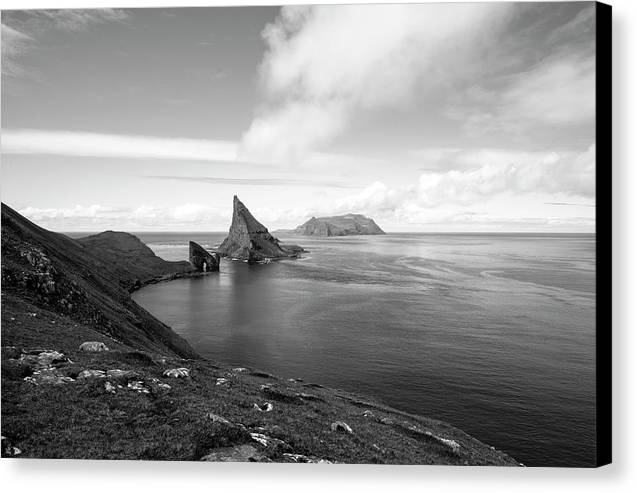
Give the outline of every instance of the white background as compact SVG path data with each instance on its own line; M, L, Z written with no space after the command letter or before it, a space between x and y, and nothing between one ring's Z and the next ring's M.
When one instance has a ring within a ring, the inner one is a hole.
M637 418L637 384L633 378L637 376L637 260L637 236L634 226L637 221L637 167L635 151L637 132L635 94L637 86L637 2L633 0L610 0L613 7L613 134L613 354L613 450L614 464L600 469L563 469L535 468L517 469L428 467L422 466L379 466L175 463L119 461L21 460L1 459L0 464L0 479L3 491L67 493L71 492L170 491L182 493L193 491L252 491L256 493L292 491L306 493L330 491L437 491L506 492L569 491L585 492L616 491L637 491L637 436L635 422ZM40 8L137 7L207 5L278 4L262 0L188 1L111 0L67 1L0 0L0 8ZM345 3L326 0L320 3ZM365 3L353 0L348 3ZM282 3L305 3L289 1Z

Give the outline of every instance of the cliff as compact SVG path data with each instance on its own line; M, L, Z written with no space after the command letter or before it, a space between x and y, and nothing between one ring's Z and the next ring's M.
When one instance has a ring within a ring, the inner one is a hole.
M189 243L189 261L193 268L200 272L208 272L219 271L219 267L220 257L218 253L212 254L195 242L191 241Z
M134 285L155 277L167 274L188 272L191 268L188 262L168 262L157 256L151 249L135 236L126 232L106 231L98 234L76 239L75 241L84 247L85 251L107 264L110 277L115 277L128 289L132 289Z
M157 278L189 274L183 262L171 263L157 258L135 236L109 232L77 241L40 228L2 204L2 456L33 458L363 463L485 465L517 466L517 461L446 423L401 412L363 397L297 379L282 379L255 369L227 367L198 357L185 341L131 300L128 288Z
M296 257L304 250L300 247L295 245L282 245L278 239L271 235L266 227L256 220L247 208L235 195L233 201L233 215L229 233L217 250L220 255L250 262L257 262L275 259Z
M305 223L294 229L291 233L308 236L338 236L361 235L383 235L385 233L372 219L360 214L346 214L346 215L317 218L313 217Z
M191 268L187 262L167 262L158 257L136 237L127 233L108 232L77 240L40 228L2 203L2 294L12 293L43 309L53 310L67 315L78 323L90 325L100 332L132 345L136 345L171 354L192 357L197 356L187 342L132 301L128 292L152 278L186 273Z

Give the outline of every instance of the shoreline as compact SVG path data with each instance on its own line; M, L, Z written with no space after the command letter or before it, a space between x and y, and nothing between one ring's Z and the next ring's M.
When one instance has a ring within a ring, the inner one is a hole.
M358 393L344 389L327 386L320 383L310 382L305 384L314 389L323 389L351 402L371 408L388 410L394 414L413 419L431 419L452 427L464 433L463 428L457 428L453 423L410 412L380 401L370 395ZM132 302L145 309L132 298L132 294L148 286L160 283L166 283L173 280L189 278L197 278L209 275L219 274L219 272L197 272L195 271L158 276L144 281L129 292ZM240 367L252 374L261 375L281 380L285 379L274 373L266 373L270 369L247 367ZM204 361L229 367L233 366L228 363L220 363L200 354L198 348L193 348ZM228 258L229 261L236 261L244 263L250 263L240 259ZM288 378L287 381L296 380L300 382L304 382L303 378ZM178 333L170 326L167 326L173 331L190 343L187 338ZM519 466L525 467L525 465L509 455ZM491 449L496 451L496 448L480 441ZM466 434L476 440L480 440L473 435ZM290 260L288 259L273 259L276 260ZM292 260L296 260L303 257L299 257ZM152 316L156 317L151 311Z
M475 465L521 466L517 460L445 422L415 415L376 402L371 398L294 379L284 379L261 371L218 364L200 355L186 340L131 299L131 293L151 284L208 274L189 269L186 262L166 262L131 234L113 231L77 240L41 228L2 204L2 418L3 456L31 458L180 460Z

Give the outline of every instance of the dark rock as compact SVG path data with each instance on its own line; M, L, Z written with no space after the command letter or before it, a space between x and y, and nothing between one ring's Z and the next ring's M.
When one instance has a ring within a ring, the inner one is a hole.
M260 378L264 378L268 379L275 378L273 375L266 372L258 371L253 371L249 373L251 374L249 375L255 376Z
M124 351L118 354L118 358L125 362L129 362L136 365L145 366L154 366L157 364L153 356L145 352L141 351Z
M206 249L191 240L189 243L189 261L196 270L200 272L210 272L219 271L219 267L220 255L217 253L210 254Z
M2 377L12 380L19 380L29 376L33 373L31 366L27 363L23 361L15 359L2 358L1 371L2 369Z
M361 235L383 235L385 233L372 219L360 214L347 214L345 215L319 218L313 217L305 223L299 226L292 231L295 234L310 236L338 236Z
M267 398L281 402L292 403L300 403L300 398L295 395L288 392L275 389L268 385L265 385L260 388L261 391Z
M279 240L270 234L267 228L255 219L244 204L234 195L233 208L233 216L229 233L218 249L219 254L235 259L244 260L250 262L264 262L272 259L298 257L300 247L287 247L280 244Z
M13 346L3 346L1 352L1 356L3 360L6 359L19 359L22 353L21 349Z

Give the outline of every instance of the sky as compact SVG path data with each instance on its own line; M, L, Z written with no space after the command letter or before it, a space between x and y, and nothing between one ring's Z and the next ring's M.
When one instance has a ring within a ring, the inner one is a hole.
M268 229L292 228L312 217L358 212L371 217L386 231L441 232L594 232L595 225L595 12L593 3L437 3L425 4L2 11L2 131L1 200L42 226L57 231L224 231L232 216L232 196L236 194Z

